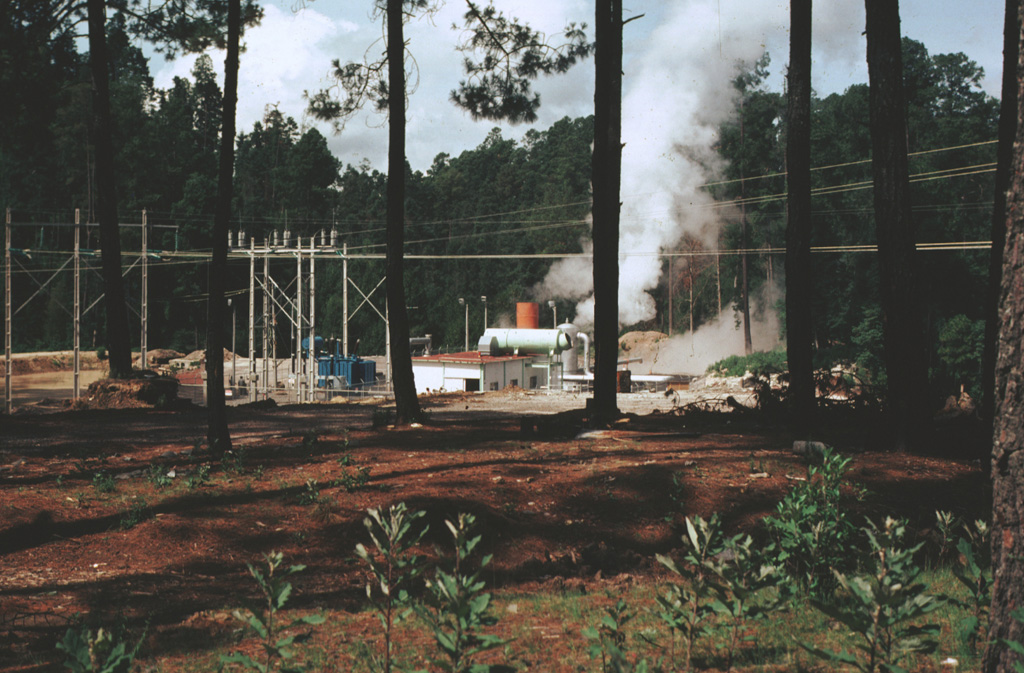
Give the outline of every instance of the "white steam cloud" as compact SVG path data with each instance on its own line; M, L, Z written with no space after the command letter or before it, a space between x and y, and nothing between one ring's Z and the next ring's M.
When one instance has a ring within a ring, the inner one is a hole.
M634 372L700 375L711 365L731 355L744 352L744 337L738 314L726 310L713 320L699 326L695 332L676 336L658 341L643 350L631 350L630 357L643 357L643 364L633 366ZM754 351L771 350L779 345L780 321L773 308L782 291L774 285L765 285L757 297L751 297L751 333Z
M717 139L717 129L733 112L736 93L731 83L741 68L748 67L765 52L765 35L780 31L786 20L786 4L695 0L679 7L653 32L644 52L627 65L626 91L623 102L623 135L622 208L620 230L619 323L632 324L656 317L655 303L650 293L660 283L661 263L657 253L672 249L688 234L714 248L723 213L701 186L714 180L721 166L713 147ZM554 263L547 278L535 290L539 299L558 297L578 300L576 322L583 326L593 324L592 265L589 259L573 258ZM693 27L729 26L728 32L697 30Z

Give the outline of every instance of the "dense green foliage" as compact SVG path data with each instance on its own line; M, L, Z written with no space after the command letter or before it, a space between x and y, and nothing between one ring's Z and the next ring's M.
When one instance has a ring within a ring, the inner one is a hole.
M528 299L552 262L547 259L418 259L418 255L512 255L578 252L588 228L592 118L563 119L545 130L530 129L518 142L493 130L479 147L454 156L441 152L426 171L407 169L407 297L412 335L432 334L436 345L461 347L466 313L457 298L467 298L471 338L483 328L482 296L486 296L490 324L512 313L514 302ZM149 238L151 249L208 252L211 240L221 93L209 58L199 58L190 78L177 78L168 90L154 88L148 64L127 22L114 12L109 22L121 221L160 225ZM4 86L13 99L0 113L0 206L11 207L15 223L71 223L75 207L91 222L93 193L87 60L72 39L43 26L33 3L17 2L0 27ZM739 257L741 216L747 219L752 313L777 310L784 270L778 252L784 242L784 98L767 87L768 57L736 78L736 115L720 129L721 181L709 188L719 200L739 199L720 234L721 256L696 256L653 293L659 316L637 328L685 331L717 317L719 293L726 311L740 302ZM357 256L383 253L386 176L366 163L344 166L331 154L325 136L269 106L263 120L238 134L233 226L257 242L283 229L303 238L335 228L354 257L348 271L355 284L368 294L383 277L384 261ZM964 54L929 54L919 42L904 40L914 205L919 240L929 244L988 240L997 102L980 89L981 69ZM867 85L813 100L814 244L820 246L871 245L875 239L870 189ZM938 398L964 388L976 395L988 252L984 249L948 249L922 254L931 371ZM814 254L814 330L818 362L857 365L861 379L884 382L876 260L873 254L845 249ZM149 343L187 351L204 346L206 270L202 257L168 256L150 266ZM15 350L70 347L71 273L63 272L15 318ZM16 227L13 247L32 251L17 261L40 279L67 259L73 243L70 227ZM327 337L342 334L342 264L323 262L317 268L317 333ZM365 306L351 320L350 341L361 339L361 353L384 351L383 321ZM248 287L248 262L237 258L229 264L228 294L244 297ZM102 321L102 303L83 317L84 346L98 348ZM15 268L14 303L19 307L38 289L28 272ZM140 248L139 229L124 228L125 265ZM102 292L95 275L86 273L83 306L89 306ZM127 274L129 302L138 305L141 278L136 269ZM294 266L279 262L272 270L283 286L294 278ZM292 348L283 316L277 341L281 356ZM245 300L238 302L238 344L245 344ZM704 243L684 238L679 249L699 252ZM560 300L557 315L572 318L572 302ZM81 243L85 249L98 246L94 228Z

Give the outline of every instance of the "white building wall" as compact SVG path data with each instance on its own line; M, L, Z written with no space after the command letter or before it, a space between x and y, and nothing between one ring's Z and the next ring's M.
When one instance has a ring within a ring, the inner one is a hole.
M515 381L518 386L525 389L546 387L548 371L546 367L531 366L532 359L515 359L483 363L457 363L425 360L413 362L414 377L417 394L442 390L449 392L466 391L466 380L480 380L478 391L501 390ZM531 386L531 378L535 378L534 385Z
M415 384L417 394L422 394L428 391L436 391L443 390L449 392L466 391L465 379L480 380L480 365L467 363L457 363L438 361L419 361L413 360L413 365Z

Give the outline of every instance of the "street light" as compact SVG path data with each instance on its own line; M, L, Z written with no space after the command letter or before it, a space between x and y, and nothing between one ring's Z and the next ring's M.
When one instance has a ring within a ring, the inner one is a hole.
M556 303L553 299L548 301L548 306L552 309L553 313L553 318L554 326L556 329L558 325L557 316L557 308Z
M460 297L459 300L459 304L465 307L465 340L464 351L468 353L468 304L465 299Z
M230 382L233 388L236 384L235 378L236 372L236 350L235 346L236 330L236 306L234 306L231 298L227 299L228 306L232 312L232 345L231 349L232 353L232 372Z
M484 314L484 330L488 329L487 310L487 296L481 296L480 298L483 304Z

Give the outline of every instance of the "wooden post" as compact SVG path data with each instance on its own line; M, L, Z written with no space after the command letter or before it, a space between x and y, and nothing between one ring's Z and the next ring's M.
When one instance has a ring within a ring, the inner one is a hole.
M81 324L80 289L80 209L75 209L74 248L74 290L73 313L73 399L78 400L80 396L80 372L81 368L80 353L80 330Z
M142 277L141 302L140 368L144 370L148 368L148 230L147 211L143 208L142 215Z
M5 215L5 409L8 416L13 412L12 395L12 321L11 307L12 301L11 278L11 211L7 207Z

